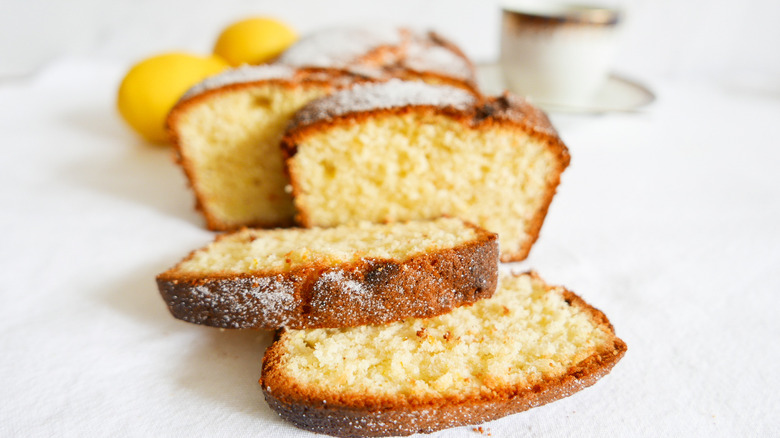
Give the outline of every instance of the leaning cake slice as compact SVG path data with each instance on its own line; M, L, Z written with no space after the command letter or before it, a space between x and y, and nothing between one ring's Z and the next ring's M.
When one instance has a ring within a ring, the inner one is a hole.
M384 225L367 223L324 229L279 229L269 230L247 229L218 237L216 241L204 248L193 252L182 262L157 277L159 289L172 314L181 320L222 328L251 328L255 329L337 327L387 323L410 317L428 317L442 314L456 307L491 296L496 286L498 267L498 249L496 235L457 219L443 218L433 221L419 221Z
M196 206L205 216L207 227L213 230L233 230L245 226L271 227L292 225L294 212L291 196L285 189L289 182L283 170L283 159L279 147L279 142L288 121L297 110L310 101L353 83L357 78L345 72L303 70L281 65L242 66L207 79L189 90L172 110L168 118L168 126L177 155L196 197Z
M265 353L261 383L267 401L283 418L306 430L345 437L406 435L457 426L482 423L566 397L594 383L609 372L625 353L627 344L615 336L613 328L603 313L587 304L575 294L562 288L549 286L534 274L502 276L493 297L430 319L411 319L383 326L368 326L340 329L285 330Z
M568 151L544 113L517 96L506 94L500 97L481 99L461 89L424 83L394 80L384 83L358 85L311 102L296 113L282 140L299 222L305 226L331 226L367 220L377 222L431 218L447 215L462 218L499 234L502 261L518 261L526 258L537 237L563 171L569 163Z

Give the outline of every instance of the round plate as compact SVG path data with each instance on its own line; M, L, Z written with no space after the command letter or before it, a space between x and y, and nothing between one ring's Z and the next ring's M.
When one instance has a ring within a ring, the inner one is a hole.
M615 112L634 112L656 100L653 92L643 85L637 82L613 73L608 78L604 85L596 94L591 102L587 104L567 105L556 104L530 99L533 103L546 111L555 112L593 114ZM479 85L486 94L500 94L506 89L500 66L496 64L479 65L477 70Z

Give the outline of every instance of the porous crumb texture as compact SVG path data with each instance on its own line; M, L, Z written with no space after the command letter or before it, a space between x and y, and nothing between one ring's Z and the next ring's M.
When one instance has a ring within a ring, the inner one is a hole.
M331 91L331 86L323 83L298 84L279 80L225 88L218 92L204 93L182 103L172 112L169 122L180 159L196 195L198 207L206 217L209 228L216 230L236 229L241 226L280 226L293 224L294 209L290 195L285 189L289 181L283 169L283 161L279 146L279 141L286 125L293 113L306 103ZM206 83L203 90L224 85L215 78L214 84ZM224 80L236 80L247 77L239 72ZM274 70L267 74L283 74Z
M408 400L444 397L451 399L464 399L487 394L511 386L531 387L551 377L563 374L574 364L586 358L610 342L614 335L608 328L594 322L589 313L566 302L560 290L548 291L544 284L530 276L511 277L503 276L493 297L456 310L448 314L425 320L414 319L383 326L367 326L343 329L290 330L281 337L285 355L280 364L288 377L303 386L317 388L328 394L370 395L374 397L402 397Z
M512 123L472 118L474 102L459 94L449 100L437 95L439 101L449 101L451 105L413 106L382 111L365 111L368 105L356 99L350 106L357 109L351 113L330 105L349 93L343 92L309 104L296 115L293 125L301 128L288 133L284 140L291 158L287 160L300 222L307 226L330 226L367 220L376 222L432 218L447 215L462 218L499 234L502 261L520 260L526 257L538 233L568 158L565 146ZM363 99L383 108L378 97ZM438 87L414 83L411 87L426 87L430 91ZM380 86L392 88L392 84Z
M492 295L497 281L498 247L496 235L456 219L442 218L438 220L381 225L368 223L324 229L287 229L265 230L247 229L218 237L213 244L192 253L181 263L156 277L159 289L173 316L186 321L223 328L280 328L343 327L391 322L410 317L430 317Z
M362 436L404 435L458 425L479 423L567 396L590 384L609 371L625 352L625 344L616 337L606 317L571 292L546 285L535 273L516 276L502 275L493 297L433 318L407 320L383 326L366 326L343 329L285 330L265 355L261 384L271 406L284 417L309 430L343 436Z
M288 229L261 230L257 229L246 229L222 236L203 250L197 251L177 267L181 273L217 274L232 275L272 271L287 271L312 263L331 265L353 262L363 258L395 260L403 262L420 254L457 246L474 239L477 235L476 229L457 219L443 218L433 221L415 221L385 225L366 222L359 223L353 226L340 226L332 228Z

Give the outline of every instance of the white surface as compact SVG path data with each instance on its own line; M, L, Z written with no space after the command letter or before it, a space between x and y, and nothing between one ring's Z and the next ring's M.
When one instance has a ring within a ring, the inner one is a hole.
M483 425L495 437L525 435L541 437L590 436L778 436L780 329L776 297L780 289L780 171L780 101L753 95L733 94L689 83L667 83L658 85L659 100L641 114L554 118L573 158L530 259L518 267L537 269L548 282L565 285L605 312L630 350L607 378L568 399ZM0 131L4 137L0 168L0 226L4 231L0 253L2 305L0 309L0 436L314 436L280 421L266 405L257 382L263 350L270 340L270 334L226 332L176 321L169 315L155 287L154 276L212 238L192 209L193 198L167 149L146 146L124 128L114 111L114 92L125 67L109 63L73 60L55 64L31 81L0 84ZM435 436L480 436L466 427L442 432Z

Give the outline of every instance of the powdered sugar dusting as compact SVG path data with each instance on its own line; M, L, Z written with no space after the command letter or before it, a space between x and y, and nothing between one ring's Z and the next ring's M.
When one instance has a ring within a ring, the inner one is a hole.
M293 295L293 285L289 282L271 277L263 277L254 279L242 279L237 286L237 289L242 291L252 297L253 301L259 305L265 317L293 310L296 304Z
M191 88L184 94L180 100L185 100L209 90L220 88L229 85L239 83L245 83L273 79L293 79L296 70L292 67L284 65L270 64L254 66L246 65L223 72L205 79Z
M468 61L457 53L442 45L431 44L430 40L423 40L418 36L408 48L407 52L402 64L406 68L420 72L431 72L446 76L456 77L465 80L473 80L472 73L472 68Z
M356 62L360 57L381 46L399 45L402 41L402 36L398 28L380 26L375 28L368 28L348 27L327 29L312 34L302 39L284 52L277 61L285 65L300 67L344 68Z
M263 328L277 327L285 324L290 320L297 305L294 296L294 288L291 282L278 276L275 277L257 277L216 280L192 287L190 295L174 297L186 304L189 309L198 309L190 314L184 319L193 322L228 328L252 327Z
M336 268L327 271L321 274L312 287L313 294L310 304L315 311L315 315L319 311L335 311L336 305L342 313L341 317L349 320L358 319L360 315L370 315L381 317L380 311L386 310L381 301L375 297L373 291L363 282L351 278L344 270Z
M385 78L394 76L398 69L409 70L420 73L433 73L469 82L475 81L473 67L466 57L452 44L432 32L405 28L385 27L380 26L372 28L336 28L320 31L305 38L291 47L279 58L278 62L295 67L307 67L328 68L345 70L357 75L373 78Z
M336 283L343 290L348 292L357 297L363 297L367 295L368 291L360 282L353 280L347 280L344 276L344 271L338 269L334 269L323 274L317 281L317 283ZM314 288L317 288L317 284L315 284Z
M318 283L323 282L338 283L342 288L355 296L362 297L366 296L368 292L359 281L345 279L343 270L331 270L322 275L317 281Z
M448 107L464 110L475 104L476 100L473 95L461 89L453 87L440 85L433 85L417 81L403 81L396 79L383 83L357 85L349 89L335 93L327 97L313 101L300 110L294 120L294 124L308 124L321 119L328 119L349 113L409 106L425 106Z

